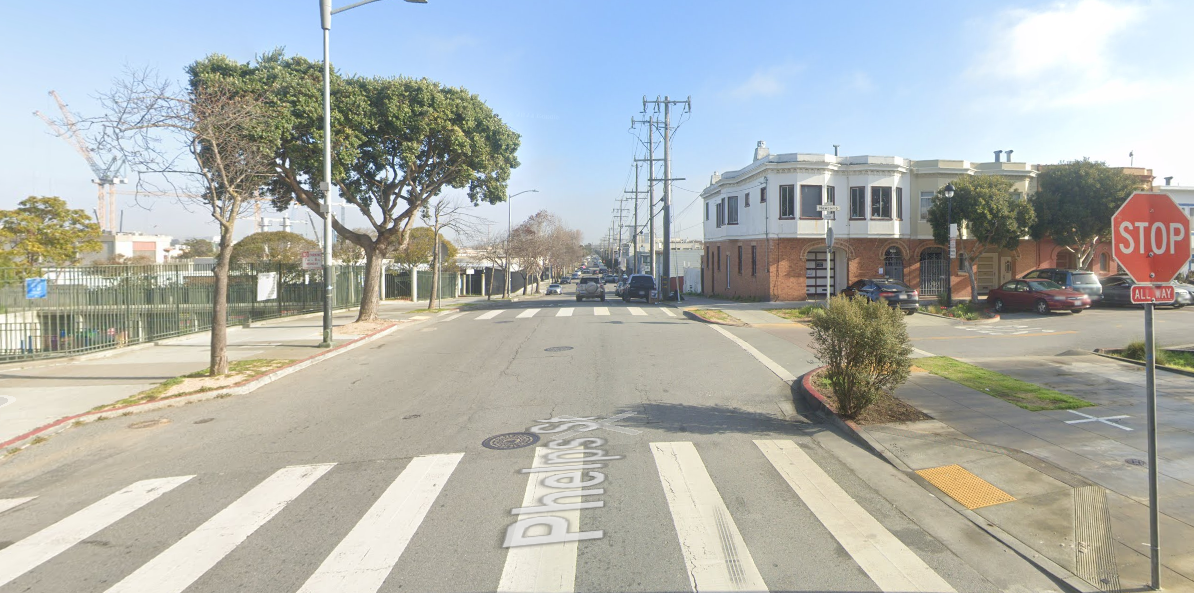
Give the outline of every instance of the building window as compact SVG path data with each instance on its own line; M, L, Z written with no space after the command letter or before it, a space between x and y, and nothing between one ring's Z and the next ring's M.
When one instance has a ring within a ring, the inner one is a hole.
M767 193L767 187L761 187L759 193L759 203L766 203Z
M724 198L715 206L716 212L716 227L721 228L725 223L725 202Z
M736 196L729 197L727 223L729 225L738 225L738 197Z
M712 269L713 265L711 254L711 247L706 247L705 259L708 267Z
M822 204L823 187L818 185L800 185L801 199L801 218L806 219L822 219L821 212L816 209Z
M825 187L826 194L825 203L831 205L836 205L835 186L830 185ZM836 220L836 212L831 211L826 213L826 218L830 220Z
M751 275L756 277L757 273L757 246L753 245L751 247Z
M850 187L850 218L857 220L865 219L865 187Z
M871 219L892 219L892 196L891 187L871 187Z
M751 193L747 192L744 195L744 207L749 207L750 205L750 194Z
M739 275L741 275L743 267L742 265L743 257L743 247L739 244L737 251L737 270Z
M902 220L904 211L903 206L903 194L902 187L896 187L895 190L896 215L896 219Z
M935 193L931 191L922 191L920 194L920 210L919 215L921 221L929 221L929 211L932 207L932 203Z
M717 270L720 271L721 269L721 248L719 245L717 248Z
M705 204L705 221L707 221L710 219L709 210L709 204L707 201Z
M1099 256L1099 263L1100 271L1107 272L1109 267L1109 259L1107 253L1101 253Z
M795 196L794 185L780 185L780 219L794 219L796 210L795 205Z

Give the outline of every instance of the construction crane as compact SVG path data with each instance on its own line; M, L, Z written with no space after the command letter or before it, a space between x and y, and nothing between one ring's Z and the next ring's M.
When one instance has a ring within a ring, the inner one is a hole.
M115 185L128 183L128 179L122 176L123 162L116 156L105 164L97 161L78 130L75 119L57 92L52 90L48 93L53 97L62 115L66 130L62 129L56 122L39 111L34 111L34 115L38 116L54 131L55 135L64 139L85 159L95 176L91 181L98 186L98 197L95 215L102 232L114 232L116 224L116 202Z

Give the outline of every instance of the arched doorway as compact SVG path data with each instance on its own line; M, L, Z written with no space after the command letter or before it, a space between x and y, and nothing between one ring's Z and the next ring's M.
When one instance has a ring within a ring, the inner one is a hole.
M949 265L949 260L945 257L943 249L938 247L934 247L923 250L919 258L920 277L920 286L919 291L921 295L934 296L940 295L945 292Z
M901 281L904 281L904 259L902 251L896 246L891 246L884 252L884 275L888 278Z

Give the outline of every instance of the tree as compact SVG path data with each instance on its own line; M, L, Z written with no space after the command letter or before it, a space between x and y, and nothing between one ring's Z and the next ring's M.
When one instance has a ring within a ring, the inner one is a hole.
M214 272L209 374L217 376L228 372L227 341L228 288L235 221L250 214L255 195L269 178L279 131L270 127L277 121L269 116L261 94L231 88L223 80L191 66L189 84L181 87L148 71L132 72L99 98L106 114L94 122L102 128L101 146L119 154L138 175L138 189L152 188L156 194L169 193L201 206L219 226L220 240Z
M413 269L420 265L431 264L433 259L435 242L433 229L429 227L415 227L409 230L407 243L403 247L393 249L388 255L394 263ZM445 261L456 258L457 249L454 243L440 236L440 248Z
M354 243L341 236L337 236L333 243L333 258L340 263L346 265L359 265L363 263L364 257L364 250ZM370 232L364 229L353 229L357 232L364 233Z
M847 418L855 418L879 398L905 381L910 373L912 348L902 313L883 302L834 296L829 299L825 308L813 315L810 325L816 355L825 365L825 377L831 385L838 404L838 412Z
M487 300L491 300L498 269L505 265L506 241L504 233L497 235L488 235L484 237L478 237L473 244L473 248L479 252L481 259L490 265L489 286L487 292Z
M1012 183L1003 177L989 175L960 176L953 181L955 192L952 202L952 219L966 234L965 241L959 241L958 250L962 257L962 265L969 279L972 303L978 303L978 294L974 271L974 262L990 249L1015 249L1023 237L1027 236L1034 219L1032 208L1027 202L1012 196ZM935 241L942 245L948 245L949 235L947 224L947 199L942 188L933 199L929 214L929 220Z
M302 252L319 250L319 245L314 241L295 233L283 231L264 231L251 234L235 244L232 251L231 262L233 266L242 266L248 264L268 265L273 264L297 264L302 262Z
M1029 198L1037 221L1031 227L1031 238L1038 240L1048 236L1059 245L1075 254L1077 267L1087 269L1093 261L1096 245L1111 238L1111 219L1115 212L1140 185L1138 179L1120 170L1107 167L1105 163L1082 159L1044 168L1037 177L1038 190Z
M507 199L506 186L512 169L518 166L519 137L475 94L425 79L332 76L333 135L333 183L342 199L359 209L374 233L361 233L345 227L339 220L332 220L336 232L365 250L366 272L358 320L376 320L383 260L391 248L405 246L412 222L425 205L447 187L465 189L472 203L498 203ZM301 57L286 58L280 50L261 57L255 64L237 64L222 56L212 56L193 65L194 71L231 80L249 92L269 88L277 117L277 148L274 155L274 176L269 186L278 208L297 202L319 214L321 196L317 188L323 179L322 66Z
M216 255L215 245L210 240L203 238L191 238L182 242L182 245L185 250L185 256L189 258L212 257Z
M482 223L482 219L465 211L465 204L451 198L440 198L433 204L429 204L423 209L422 217L424 222L432 232L432 281L428 309L436 308L440 300L439 294L440 268L445 256L441 244L447 240L442 240L441 234L445 229L461 235L475 234ZM455 248L446 256L449 261L455 257Z
M15 267L23 278L40 276L40 267L48 265L69 265L77 262L81 253L98 251L101 247L99 225L93 222L84 210L70 209L64 199L56 197L44 197L30 196L19 203L17 208L12 210L0 210L0 243L4 248L0 250L0 266Z
M126 256L118 253L96 263L100 265L122 265L126 266L143 265L151 265L156 263L152 257L143 255Z

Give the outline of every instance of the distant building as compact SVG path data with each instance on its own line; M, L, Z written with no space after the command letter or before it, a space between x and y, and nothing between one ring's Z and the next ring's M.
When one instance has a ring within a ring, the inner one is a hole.
M146 258L146 263L164 263L172 248L171 244L173 237L165 235L153 235L136 233L106 232L101 235L100 240L102 247L100 251L82 254L82 262L92 264L114 260L118 255L127 260L137 257Z

